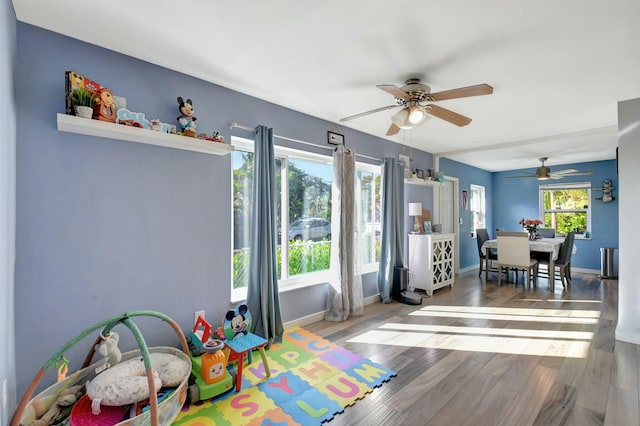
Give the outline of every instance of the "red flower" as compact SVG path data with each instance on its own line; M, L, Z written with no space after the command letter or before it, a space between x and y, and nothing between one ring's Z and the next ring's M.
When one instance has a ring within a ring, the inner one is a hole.
M543 223L543 221L539 219L525 219L523 218L517 223L523 226L530 233L535 233L537 230L538 225L544 224Z

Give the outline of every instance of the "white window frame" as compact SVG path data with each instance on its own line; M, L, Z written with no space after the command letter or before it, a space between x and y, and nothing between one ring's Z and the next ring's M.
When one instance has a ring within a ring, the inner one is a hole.
M380 183L380 192L382 187L383 183L382 165L375 165L364 163L356 162L356 171L360 171L369 172L380 175L381 182ZM359 265L360 273L366 273L377 272L379 265L379 261L375 261L365 264ZM375 227L374 227L371 234L372 242L375 251ZM375 191L372 191L372 195L373 199L371 204L375 210ZM375 222L375 212L373 212L374 224ZM356 234L357 233L364 230L356 230ZM374 189L375 187L375 178L374 180Z
M472 195L475 191L479 194L480 200L480 204L477 216L475 213L473 215L474 229L486 228L486 191L485 187L480 185L470 184L469 197L468 203L470 212L477 212L472 208ZM476 239L477 233L473 232L471 236Z
M586 212L587 218L587 230L591 231L591 224L592 192L591 194L592 186L591 182L577 182L573 183L561 184L563 183L542 185L539 186L539 213L542 220L544 220L546 211L551 213L556 212L566 213L569 212ZM586 189L589 202L587 209L559 209L561 210L554 209L544 210L544 190L560 190L564 189ZM584 234L575 234L575 239L585 239Z
M288 278L281 278L278 282L279 292L284 292L310 286L329 282L331 278L331 270L320 271L301 274ZM277 157L282 157L286 168L288 161L288 156L292 156L302 160L307 160L332 164L332 157L325 155L313 153L281 146L274 145L274 155ZM236 136L231 136L231 144L238 150L249 152L254 152L254 141ZM283 179L282 183L281 218L282 222L288 222L288 204L285 197L288 192L288 179ZM356 162L356 171L364 171L378 173L382 177L382 165L378 166ZM247 296L246 291L246 286L242 288L232 289L231 300L233 302L245 300ZM379 262L374 262L359 266L361 273L365 273L377 271ZM281 251L281 262L288 262L287 250ZM288 228L288 223L281 223L280 227L283 231ZM233 256L231 256L231 262L230 269L232 275L233 273ZM231 228L231 238L233 239L233 225ZM233 174L233 165L230 172ZM231 217L233 221L233 210L232 211Z

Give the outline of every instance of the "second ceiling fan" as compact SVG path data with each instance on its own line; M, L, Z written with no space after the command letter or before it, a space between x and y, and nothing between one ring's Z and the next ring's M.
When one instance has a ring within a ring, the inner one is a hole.
M579 176L590 175L594 173L591 171L581 171L574 169L567 169L561 170L551 171L551 169L544 164L548 159L548 157L542 157L538 159L541 163L541 166L536 169L535 173L531 173L512 176L503 176L506 178L534 178L538 180L559 179L566 177L573 176Z
M395 96L395 103L390 105L361 113L340 119L340 123L374 113L398 107L403 108L391 117L392 123L386 134L388 136L397 134L402 129L409 129L414 125L422 123L429 114L459 126L464 126L470 123L472 119L430 103L435 101L491 94L494 88L487 84L482 84L432 93L430 87L422 83L416 78L412 78L405 81L405 85L401 88L394 85L384 84L377 85L377 87Z

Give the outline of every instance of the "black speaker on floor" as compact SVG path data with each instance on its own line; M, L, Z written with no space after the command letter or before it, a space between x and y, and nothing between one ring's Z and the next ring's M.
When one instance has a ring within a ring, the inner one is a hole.
M394 273L392 291L392 297L396 300L401 303L412 305L418 305L422 304L422 299L421 295L407 290L409 278L409 272L408 268L402 267L394 267Z

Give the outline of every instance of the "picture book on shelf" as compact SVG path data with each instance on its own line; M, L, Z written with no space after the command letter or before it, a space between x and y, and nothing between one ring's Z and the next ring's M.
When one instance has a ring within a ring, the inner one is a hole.
M95 81L90 79L79 73L68 69L65 73L65 113L69 115L77 115L75 108L77 102L74 102L74 91L81 91L88 90L90 94L94 94L104 86ZM126 98L120 97L114 95L114 99L116 104L117 109L126 107ZM76 93L75 100L79 99Z
M100 84L74 71L69 70L65 72L65 98L66 104L65 113L71 115L76 115L75 105L72 99L72 95L75 90L85 89L92 93L94 93L101 88Z

